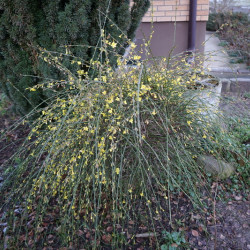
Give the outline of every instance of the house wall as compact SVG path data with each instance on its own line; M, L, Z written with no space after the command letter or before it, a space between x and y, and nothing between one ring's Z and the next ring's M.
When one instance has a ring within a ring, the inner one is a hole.
M151 6L148 12L147 12L142 20L143 24L145 22L162 22L189 21L189 6L190 0L151 0ZM209 0L197 0L197 21L206 21L208 20L209 8Z
M188 47L188 28L189 22L176 22L175 26L173 22L158 22L153 24L153 28L154 32L152 36L152 39L150 43L150 49L152 54L157 57L160 56L167 57L173 48L173 54L177 54L186 51ZM152 23L141 23L136 35L136 40L137 50L144 51L145 37L147 42L152 32ZM197 22L196 39L196 49L201 52L205 51L203 43L205 41L206 23L205 21L201 22ZM147 57L143 51L142 58L144 59Z
M154 32L151 39L150 48L153 56L162 56L167 57L173 48L173 54L180 53L186 51L188 47L188 37L189 15L189 6L190 0L151 0L151 7L142 20L141 24L137 31L136 38L136 42L138 50L145 47L144 46L145 41L148 41L153 29ZM204 46L202 45L205 40L206 22L208 20L209 8L209 0L197 0L197 10L196 49L202 53L204 50ZM145 52L142 58L146 57Z

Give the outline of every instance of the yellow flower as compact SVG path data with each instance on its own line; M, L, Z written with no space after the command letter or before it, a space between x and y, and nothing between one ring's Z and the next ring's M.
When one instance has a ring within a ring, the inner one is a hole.
M120 169L118 168L116 168L116 174L119 175L120 171Z
M206 139L208 137L205 135L203 135L203 138Z
M111 44L111 47L114 48L116 47L117 43L115 43L114 40Z
M79 70L77 71L78 75L83 75L84 74L84 70Z
M136 60L142 59L141 58L141 56L135 55L133 59Z
M191 121L187 121L187 123L190 127L190 125L192 122Z
M136 48L136 47L135 43L131 43L131 47L132 49Z
M102 76L102 78L103 82L107 82L107 77L106 76Z
M152 113L152 115L156 115L156 113L155 108Z

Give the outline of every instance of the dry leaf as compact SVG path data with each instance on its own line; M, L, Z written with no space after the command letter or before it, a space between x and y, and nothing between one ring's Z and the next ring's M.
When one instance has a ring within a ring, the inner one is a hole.
M128 223L131 225L134 225L135 224L134 221L130 220Z
M106 243L110 243L112 238L110 234L106 235L104 235L102 236L102 240Z
M91 236L89 232L85 235L86 238L90 238L90 236Z
M38 233L41 233L46 229L42 227L38 227L37 230Z
M171 246L177 248L179 246L175 243L172 243Z
M108 232L112 232L113 231L113 227L112 226L108 226L110 227L107 227L106 231Z
M82 230L78 230L77 234L78 236L82 236L84 233Z
M196 237L200 236L199 235L198 231L194 230L192 230L192 235Z

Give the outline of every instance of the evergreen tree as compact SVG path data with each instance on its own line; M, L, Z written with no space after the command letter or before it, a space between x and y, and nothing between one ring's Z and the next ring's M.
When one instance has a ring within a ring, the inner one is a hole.
M50 66L45 62L39 58L39 48L44 48L49 51L55 51L61 53L65 53L65 45L70 45L70 51L71 55L81 58L82 61L87 62L96 55L94 47L98 46L101 28L105 29L105 32L118 41L120 45L125 45L125 39L120 37L120 33L117 27L130 39L134 38L135 32L142 18L149 6L149 0L133 0L134 4L132 8L129 7L129 0L46 0L42 1L38 0L0 0L0 87L14 104L17 111L22 114L25 114L49 97L49 93L41 90L33 92L26 89L45 81L43 79L61 79L61 72L55 68ZM69 61L69 59L64 59L63 65L69 68L74 66ZM120 49L120 53L124 52Z

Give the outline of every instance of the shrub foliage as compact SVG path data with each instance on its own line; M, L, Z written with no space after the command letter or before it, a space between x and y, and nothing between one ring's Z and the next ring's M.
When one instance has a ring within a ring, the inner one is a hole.
M66 53L74 57L82 58L80 65L76 64L71 64L68 56L63 62L63 66L68 68L74 73L80 69L85 69L89 66L85 63L92 59L97 60L100 53L96 50L101 47L100 34L101 29L105 29L108 35L119 43L117 50L120 54L125 51L121 49L126 43L125 37L133 39L137 26L149 6L149 0L134 0L134 4L132 8L129 7L129 0L120 1L114 0L70 0L40 1L36 0L32 1L26 0L22 1L16 0L3 0L0 4L0 21L1 25L0 32L0 87L15 105L16 110L21 114L25 114L30 111L39 104L45 105L45 100L53 96L53 92L40 90L36 92L31 92L26 89L47 80L62 78L63 73L56 68L52 68L45 62L39 58L38 54L39 48L45 48L49 51L53 51L57 53L65 53L65 47L67 47ZM121 36L120 29L125 36ZM114 62L110 53L110 60Z
M1 190L8 193L2 208L5 212L2 221L8 223L8 246L13 247L21 247L38 248L44 245L52 234L58 246L89 247L93 248L102 247L125 248L134 244L133 238L140 225L147 225L154 234L158 228L164 228L164 222L171 223L171 198L180 191L192 200L195 205L201 204L199 189L203 189L206 182L203 169L196 164L196 158L201 154L212 154L216 157L222 157L224 151L234 151L233 146L225 140L227 134L210 119L209 114L204 112L207 106L194 97L194 92L198 95L200 90L192 88L205 72L198 68L190 71L190 65L183 61L173 59L151 62L151 66L138 61L137 67L127 67L127 60L139 61L140 57L131 51L129 58L125 59L117 55L117 69L113 68L108 55L113 39L102 31L102 52L106 55L103 62L91 60L89 64L92 74L88 74L83 70L79 70L76 77L68 68L63 68L64 56L58 57L47 51L42 51L42 58L49 63L53 64L66 76L59 82L68 90L57 92L51 104L40 111L41 115L33 124L29 137L19 152L7 163L10 167L6 174ZM49 81L29 89L33 92L57 88L59 81ZM113 234L105 233L108 224ZM27 226L30 218L34 218L31 227ZM15 214L16 208L21 212L18 218ZM124 232L133 235L130 239ZM14 159L21 159L16 165ZM75 58L76 63L82 61ZM131 48L136 46L131 42Z

